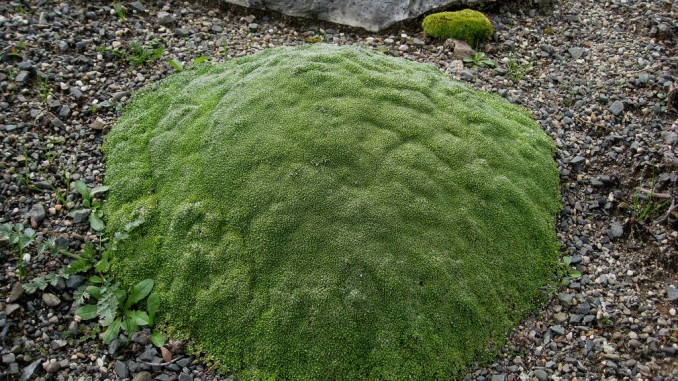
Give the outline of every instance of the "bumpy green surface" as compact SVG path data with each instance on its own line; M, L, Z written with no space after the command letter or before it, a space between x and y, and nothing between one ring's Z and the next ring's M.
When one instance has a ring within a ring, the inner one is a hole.
M437 68L355 48L316 45L268 50L246 58L175 75L136 94L105 141L109 194L106 210L113 232L142 212L148 220L121 249L116 272L130 283L150 276L158 282L167 324L193 338L199 347L220 361L222 368L248 379L446 379L503 339L506 329L533 306L557 259L553 216L559 207L558 174L552 158L553 144L523 110L496 96L476 92L444 76Z
M426 17L422 24L425 33L430 36L443 39L452 38L468 42L471 46L475 46L480 42L491 39L493 32L493 27L489 19L483 13L473 10L467 9L462 11L450 12L443 12L432 14Z

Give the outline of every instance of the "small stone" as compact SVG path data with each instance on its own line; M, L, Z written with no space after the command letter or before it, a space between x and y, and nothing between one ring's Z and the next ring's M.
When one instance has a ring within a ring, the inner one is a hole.
M2 363L7 364L8 364L12 363L16 361L16 357L14 353L10 353L8 354L2 355Z
M252 23L256 20L256 16L252 15L249 15L244 17L241 19L247 23Z
M152 347L148 347L139 357L140 362L141 361L148 362L152 361L154 357L158 354L156 349Z
M576 60L580 58L581 58L585 51L585 49L576 47L574 47L568 49L568 53L572 56L572 58Z
M76 321L72 321L69 325L68 330L69 334L73 335L74 336L78 334L79 332L79 323Z
M37 368L42 362L44 360L40 359L34 360L31 364L24 368L21 374L19 381L28 381L32 379L33 374ZM25 356L24 359L26 358Z
M33 219L36 223L38 223L42 221L46 218L46 213L44 207L40 204L34 204L28 213L29 217Z
M248 26L249 30L253 32L257 31L259 27L259 24L255 23L249 23Z
M667 297L669 301L674 301L678 299L678 288L675 287L677 286L672 285L668 285L667 288Z
M137 375L131 380L134 381L153 381L153 375L152 377L150 373L144 371L144 372L137 373Z
M30 72L28 71L22 71L15 77L15 81L20 82L24 82L29 78L30 74Z
M548 381L548 375L544 370L538 369L533 372L534 378L535 376L538 380L539 381Z
M464 41L460 40L454 40L454 47L453 54L456 59L472 58L474 53L473 49Z
M171 362L172 358L172 353L164 346L160 348L162 356L164 362Z
M129 6L131 9L137 12L145 12L146 10L143 4L139 1L135 1L131 3L130 2Z
M502 374L498 374L500 375L494 375L491 377L491 381L505 381L506 379L506 375Z
M176 364L181 367L186 367L191 363L192 359L190 357L186 357L177 361Z
M564 335L565 334L565 330L562 326L558 325L554 325L548 328L554 333L560 336Z
M129 370L127 366L124 362L117 360L114 366L114 370L116 374L120 379L124 379L129 377Z
M162 25L167 25L172 24L176 21L175 20L174 16L167 12L161 11L160 13L159 11L157 18L157 22Z
M73 217L73 223L76 224L86 221L91 211L90 209L82 209L76 211Z
M20 299L23 295L25 290L24 289L21 283L17 282L11 287L10 293L7 300L8 303L12 303L15 302Z
M46 305L50 307L54 307L58 306L61 302L61 301L57 295L50 293L44 293L42 296L43 301Z
M134 333L131 337L131 341L145 346L149 344L150 342L150 336L147 332L141 331L139 331Z
M80 275L71 275L65 282L66 286L70 289L75 289L79 287L84 281L84 277Z
M554 314L554 319L557 321L555 322L561 323L567 320L568 316L566 313L562 312L557 312L559 313Z
M623 112L624 110L624 103L621 101L617 100L611 104L609 108L610 112L616 116L617 116Z
M586 160L585 159L585 158L581 156L575 156L571 161L570 159L570 164L578 164Z
M90 124L90 127L91 129L100 131L103 130L106 126L105 122L100 118L98 116L95 121Z
M82 92L76 87L70 87L69 92L70 90L71 95L77 100L80 100L83 96Z
M183 373L181 373L178 378L178 381L193 381L193 377L187 374Z
M15 303L16 304L7 304L4 311L7 316L9 316L14 312L20 308L20 305Z
M620 237L623 235L624 231L623 225L616 221L611 224L609 229L608 231L608 235L611 239L615 239Z
M122 347L122 342L118 339L114 339L109 345L108 351L110 355L115 355L119 352Z
M60 129L64 127L64 123L58 118L54 118L51 123L54 128Z
M398 49L400 51L405 52L409 50L409 46L408 46L405 44L401 45L400 45Z
M64 52L68 51L69 47L69 46L68 42L62 40L57 43L57 45L58 49L62 52Z
M55 373L60 370L60 364L55 360L50 360L52 361L44 362L42 365L45 372L50 373Z
M59 116L62 117L66 117L70 116L71 110L67 105L63 105L60 109L59 112Z
M190 35L191 33L191 31L187 29L183 28L178 28L176 29L175 30L175 35L177 35L179 37L186 37Z

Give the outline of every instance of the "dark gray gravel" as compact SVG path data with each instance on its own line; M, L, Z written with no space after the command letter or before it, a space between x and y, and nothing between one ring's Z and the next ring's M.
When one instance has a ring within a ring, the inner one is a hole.
M275 46L303 44L312 41L369 46L388 54L435 65L453 77L527 107L556 143L564 206L557 225L561 251L584 276L549 290L544 306L514 329L492 363L470 369L465 380L678 380L678 347L676 254L678 212L675 207L678 160L674 149L678 139L677 107L668 94L676 86L676 7L671 0L559 1L552 14L542 15L520 9L497 9L487 12L496 27L494 40L480 48L497 68L474 67L459 60L463 49L455 43L428 39L413 22L378 34L319 22L298 20L240 9L175 1L124 1L126 19L119 18L109 2L28 0L0 2L0 183L0 222L24 223L37 231L39 241L54 236L59 247L75 252L99 237L89 229L85 213L69 216L81 203L71 183L79 178L91 186L102 184L105 166L98 146L132 92L173 72L170 58L188 65L203 54L216 63ZM214 380L210 367L184 353L185 343L170 341L171 363L165 363L160 352L148 343L148 332L135 335L129 344L121 338L107 347L94 339L93 325L73 320L73 291L84 281L76 276L36 294L19 293L17 286L17 262L4 246L0 251L0 380ZM147 47L163 45L166 49L159 60L136 65L119 53L129 49L134 40ZM28 267L34 275L55 272L69 261L36 253L33 247Z

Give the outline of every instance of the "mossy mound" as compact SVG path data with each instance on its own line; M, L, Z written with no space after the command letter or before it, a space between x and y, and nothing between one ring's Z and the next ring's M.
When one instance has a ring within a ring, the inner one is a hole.
M559 208L558 173L552 157L553 143L522 109L496 96L477 92L446 77L436 68L356 48L314 45L267 50L246 58L177 74L136 93L103 144L107 162L106 183L112 187L105 207L111 232L143 213L147 222L121 246L115 272L128 282L154 277L160 291L167 325L191 337L197 346L243 379L446 379L502 341L507 329L532 308L557 261L554 215Z
M442 39L452 38L468 42L471 46L475 46L480 42L488 40L492 37L494 30L490 21L483 13L473 10L467 9L454 12L442 12L429 15L425 17L422 26L426 34L430 36Z

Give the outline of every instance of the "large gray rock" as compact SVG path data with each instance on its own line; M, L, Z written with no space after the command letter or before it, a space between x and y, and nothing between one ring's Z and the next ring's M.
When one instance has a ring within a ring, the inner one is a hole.
M230 3L252 8L278 11L287 15L319 19L357 27L361 27L370 31L378 31L400 21L417 17L429 11L454 6L462 6L481 3L491 3L502 0L222 0ZM541 0L533 3L548 3L554 0Z

